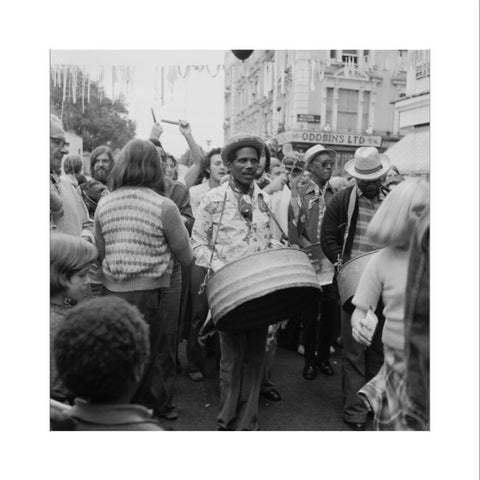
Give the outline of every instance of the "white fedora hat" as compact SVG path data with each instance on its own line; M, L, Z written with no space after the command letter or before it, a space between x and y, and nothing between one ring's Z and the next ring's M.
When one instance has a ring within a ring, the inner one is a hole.
M309 166L314 157L322 152L330 154L333 158L334 160L336 153L334 150L330 149L326 149L323 145L319 144L317 144L311 147L305 152L303 160L304 160L306 164L306 166L307 170Z
M360 180L375 180L381 178L387 172L390 167L390 160L388 156L380 153L378 151L375 147L359 147L356 151L353 159L349 160L345 165L344 168L347 173L353 177Z

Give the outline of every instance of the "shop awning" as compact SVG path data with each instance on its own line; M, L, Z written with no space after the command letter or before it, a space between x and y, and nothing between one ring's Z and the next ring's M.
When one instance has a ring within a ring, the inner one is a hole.
M394 165L399 169L400 173L405 175L412 174L426 174L430 173L430 127L428 126L417 127L385 152L389 157L392 165Z

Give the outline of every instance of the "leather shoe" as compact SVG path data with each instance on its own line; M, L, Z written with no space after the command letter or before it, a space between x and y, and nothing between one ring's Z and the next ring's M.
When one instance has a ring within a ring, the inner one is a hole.
M159 417L166 420L170 420L172 421L177 419L179 415L177 410L176 407L172 406L167 408L161 412L158 412L158 417Z
M277 390L274 389L263 392L260 392L260 395L269 400L275 402L280 401L282 400L281 396Z
M319 364L319 368L321 372L329 376L335 375L334 374L334 372L329 362L320 362Z
M308 380L313 380L316 378L317 374L316 369L314 366L310 365L305 365L304 369L303 370L303 377Z
M202 373L197 371L198 372L189 372L188 375L191 381L198 382L203 381L204 377Z
M366 424L361 422L352 422L345 420L344 419L344 423L349 426L352 430L357 431L364 431L366 427Z

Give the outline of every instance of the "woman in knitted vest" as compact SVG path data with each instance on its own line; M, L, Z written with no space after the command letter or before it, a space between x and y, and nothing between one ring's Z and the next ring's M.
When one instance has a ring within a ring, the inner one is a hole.
M139 388L132 401L153 409L156 413L165 400L161 366L157 353L162 333L161 302L162 288L169 287L175 258L182 266L188 266L193 259L188 234L176 205L169 199L161 195L164 190L163 170L158 152L152 142L141 140L132 140L122 150L118 161L111 173L111 193L100 200L95 215L94 233L102 265L102 280L107 294L118 295L139 308L150 328L150 359Z

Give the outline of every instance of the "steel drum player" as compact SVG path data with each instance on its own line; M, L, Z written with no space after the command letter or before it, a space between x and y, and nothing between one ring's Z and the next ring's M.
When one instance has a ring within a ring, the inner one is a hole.
M192 242L196 265L215 271L230 262L245 256L282 245L273 239L268 211L271 207L269 195L263 192L254 181L261 155L265 148L264 142L258 137L246 134L240 134L232 137L223 148L221 154L223 161L230 171L230 175L227 181L207 193L200 204L192 233ZM258 430L258 401L266 349L267 325L241 333L219 332L221 356L220 363L220 402L217 420L217 430Z

